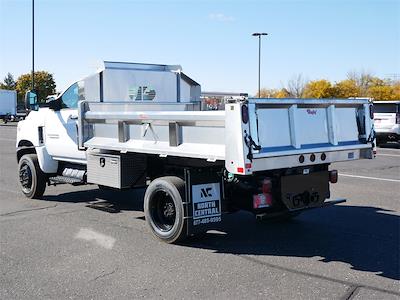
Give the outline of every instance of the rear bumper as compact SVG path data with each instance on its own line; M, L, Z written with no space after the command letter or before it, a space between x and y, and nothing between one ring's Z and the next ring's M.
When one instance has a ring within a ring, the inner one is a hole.
M375 126L375 132L377 136L382 136L392 134L390 135L395 135L399 136L400 134L400 124L394 124L396 125L385 127L383 127Z
M400 140L400 135L399 133L389 132L376 132L376 138L379 140L393 140L395 141Z
M299 154L260 158L254 158L250 169L246 169L247 176L253 172L285 168L302 167L314 165L329 164L334 162L355 160L360 159L368 159L373 158L372 146L367 144L358 146L362 149L352 149L337 151L319 151L304 153L299 152ZM304 161L300 163L300 156L304 156ZM313 162L311 158L312 154L314 154L315 158ZM325 160L324 158L323 154L325 154Z

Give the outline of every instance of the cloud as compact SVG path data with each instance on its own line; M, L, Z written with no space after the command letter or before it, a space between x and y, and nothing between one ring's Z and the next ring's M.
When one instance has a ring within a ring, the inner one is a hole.
M221 22L231 22L235 21L235 18L232 16L228 16L222 13L210 13L208 17L209 17L210 20Z

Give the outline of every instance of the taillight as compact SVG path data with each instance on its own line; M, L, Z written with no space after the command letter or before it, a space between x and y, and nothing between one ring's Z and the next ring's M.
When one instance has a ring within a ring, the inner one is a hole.
M242 120L243 123L247 124L249 120L249 116L248 109L247 105L243 105L241 108Z
M272 192L272 181L269 179L267 178L263 180L262 188L262 192L266 194Z
M329 171L329 181L332 183L337 183L338 179L338 171L336 170L333 170Z
M400 113L396 113L396 124L400 124Z
M262 183L262 185L261 189L262 193L253 195L253 208L256 209L270 207L272 204L272 182L269 178L265 178Z

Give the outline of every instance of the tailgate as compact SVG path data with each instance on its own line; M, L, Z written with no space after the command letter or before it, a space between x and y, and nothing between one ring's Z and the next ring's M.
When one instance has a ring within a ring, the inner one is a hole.
M253 140L259 147L253 153L254 158L270 157L312 152L331 151L350 149L360 149L368 147L367 141L371 133L371 125L368 100L334 100L328 99L324 100L314 99L249 99L249 105L250 132Z

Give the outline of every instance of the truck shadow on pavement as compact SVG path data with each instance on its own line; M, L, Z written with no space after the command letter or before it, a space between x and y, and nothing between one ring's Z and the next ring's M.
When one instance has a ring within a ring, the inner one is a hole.
M120 191L111 189L107 190L101 190L97 188L93 188L95 189L69 192L53 195L44 195L41 200L50 201L76 203L86 203L88 207L94 208L112 213L117 213L123 210L143 211L143 205L144 189L137 189ZM108 209L102 209L104 208L110 208Z
M285 223L257 222L251 214L242 212L227 216L224 222L222 231L210 231L201 239L190 241L185 246L215 250L218 253L227 253L241 255L296 257L322 257L319 261L328 262L342 262L350 264L352 269L377 273L377 275L396 280L400 280L399 251L399 239L400 217L378 208L339 205L333 207L305 212L295 219Z
M320 262L341 262L349 264L353 270L372 272L380 276L396 280L400 279L399 251L400 239L400 217L389 211L375 207L337 205L328 208L305 211L295 219L281 223L265 221L256 221L252 214L245 212L238 212L233 214L225 215L220 230L208 232L200 238L191 238L185 241L181 246L213 250L217 253L226 253L238 255L257 255L259 260L264 256L297 257L309 258L314 257L321 257ZM94 189L90 190L71 192L54 196L45 196L44 200L75 203L82 202L87 202L89 207L98 209L113 213L121 211L143 211L143 189L119 192ZM91 207L92 203L99 203L100 207Z

